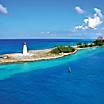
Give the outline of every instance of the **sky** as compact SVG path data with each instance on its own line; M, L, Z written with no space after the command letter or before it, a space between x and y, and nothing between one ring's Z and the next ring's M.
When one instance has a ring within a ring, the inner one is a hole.
M69 39L82 38L86 39L95 38L100 35L104 36L104 26L103 22L104 6L103 7L104 1L102 0L0 0L0 39L7 39L11 38L15 39L20 38L18 39L27 38L32 38L30 39L39 38L43 39L46 38L65 38Z

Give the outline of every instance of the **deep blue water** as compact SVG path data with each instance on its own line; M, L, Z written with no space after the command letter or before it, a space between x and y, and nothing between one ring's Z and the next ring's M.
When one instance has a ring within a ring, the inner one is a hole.
M104 104L104 67L103 69L104 61L104 49L103 47L101 48L94 48L90 49L82 50L75 54L62 58L52 60L36 62L24 63L16 64L0 65L0 104ZM28 48L31 49L42 49L52 47L56 45L69 45L69 44L73 45L78 41L82 41L83 43L83 40L0 40L0 53L13 52L21 52L23 42L26 41L28 44ZM69 67L69 65L72 69L72 73L68 73L67 71ZM89 42L88 40L86 41L84 39L84 42Z
M71 44L69 45L74 45L76 41L76 39L68 40L70 39L21 39L17 40L19 39L10 40L10 39L7 40L3 39L5 40L0 40L0 52L1 54L6 53L23 52L22 51L22 45L25 41L28 45L28 49L30 50L35 49L43 49L53 47L58 45L62 45L69 44L67 45ZM88 40L86 41L87 40L82 40L78 39L77 42L89 42L92 40Z

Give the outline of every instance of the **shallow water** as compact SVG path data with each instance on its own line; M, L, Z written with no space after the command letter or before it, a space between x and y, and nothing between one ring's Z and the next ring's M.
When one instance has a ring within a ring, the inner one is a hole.
M76 54L61 58L53 60L44 61L36 62L24 63L16 64L0 65L0 104L103 104L104 102L104 70L103 66L104 60L104 48L92 48L94 49L90 49L82 50L77 53ZM69 66L71 67L72 71L71 73L67 73ZM68 42L64 42L64 43L64 44L68 44L71 42L69 40ZM54 44L58 43L62 44L63 42L57 42L57 40ZM46 47L45 45L42 46Z

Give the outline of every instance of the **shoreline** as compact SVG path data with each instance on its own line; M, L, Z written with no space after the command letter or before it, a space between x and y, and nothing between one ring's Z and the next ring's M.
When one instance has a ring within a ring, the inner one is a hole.
M1 54L0 57L1 57L0 60L0 64L7 64L16 63L29 62L33 62L37 61L48 60L60 58L66 56L74 54L79 50L77 49L76 48L74 52L65 53L61 53L56 55L57 54L52 54L48 53L53 49L51 47L51 49L37 50L32 50L28 51L29 55L23 56L22 53L14 53L10 54L12 53L8 54Z
M29 54L25 56L21 53L17 53L3 54L0 55L0 64L6 64L17 63L32 62L46 60L50 60L64 57L70 55L74 54L79 50L93 48L97 48L95 46L93 47L79 48L76 46L71 46L76 49L75 50L74 52L64 53L56 54L52 54L48 53L54 48L39 50L29 50L28 52Z

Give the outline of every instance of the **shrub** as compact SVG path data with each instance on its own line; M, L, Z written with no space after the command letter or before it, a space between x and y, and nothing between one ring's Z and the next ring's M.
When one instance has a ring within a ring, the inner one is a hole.
M93 44L89 44L89 47L93 47Z
M60 52L61 51L57 48L54 49L50 51L52 52L50 53L55 54L59 54Z
M104 42L101 40L97 40L99 39L95 40L93 43L97 46L101 46L104 45Z
M67 53L75 51L76 50L72 47L68 46L59 46L57 47L52 50L51 49L51 53L56 54L63 53Z

